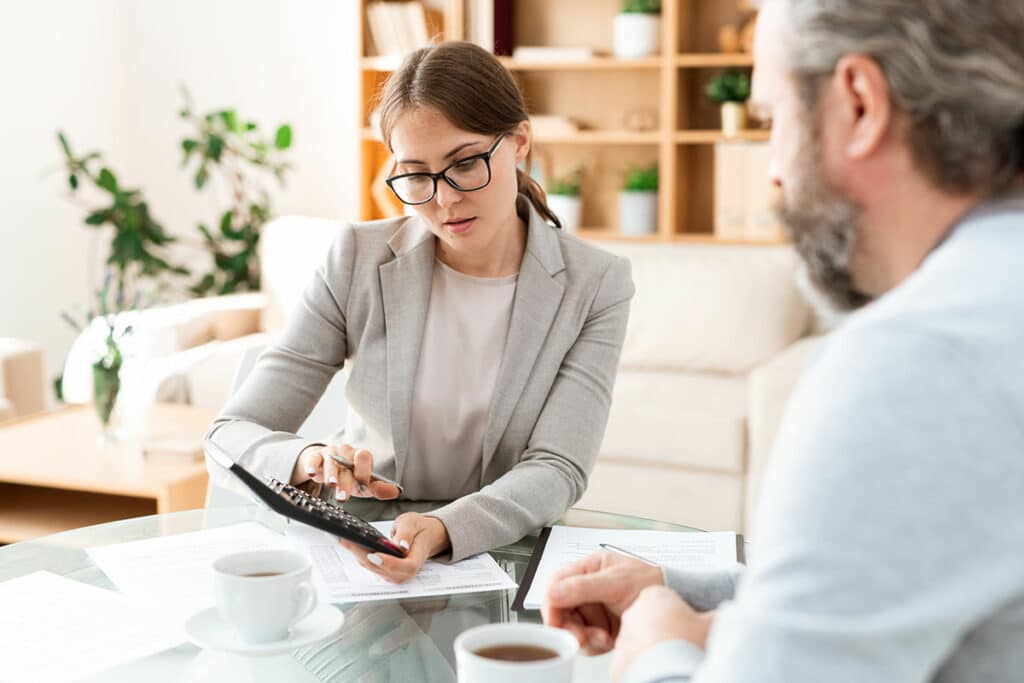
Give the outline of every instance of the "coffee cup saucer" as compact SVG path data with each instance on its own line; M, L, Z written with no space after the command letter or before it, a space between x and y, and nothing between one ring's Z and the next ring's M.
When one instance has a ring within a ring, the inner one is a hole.
M184 631L190 641L197 646L204 649L257 656L266 656L285 653L304 646L312 644L335 634L339 631L344 622L344 614L331 604L318 604L310 614L295 624L286 638L266 643L251 643L243 641L236 629L224 621L216 607L207 608L193 615L185 622Z

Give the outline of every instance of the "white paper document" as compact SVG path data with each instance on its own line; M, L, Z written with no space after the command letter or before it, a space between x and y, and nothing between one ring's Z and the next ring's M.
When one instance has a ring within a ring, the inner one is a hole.
M430 561L425 562L416 577L405 583L394 584L362 567L348 551L339 545L336 537L306 525L291 524L286 531L287 536L294 539L304 547L313 564L313 578L321 602L345 603L444 595L516 588L516 585L489 554L480 554L452 564L446 564ZM386 535L390 534L392 522L377 522L372 524Z
M596 529L554 526L551 530L541 558L523 603L525 609L539 609L552 576L561 568L591 554L602 551L601 543L611 544L663 566L687 570L709 570L731 567L737 563L737 535L733 532L677 532L669 531Z
M67 681L80 679L175 646L182 642L178 625L172 624L115 592L92 586L41 571L0 583L0 680L16 682Z
M95 563L125 596L156 606L166 618L182 622L193 614L214 604L214 576L212 565L216 559L234 552L269 549L291 549L292 545L284 536L255 522L246 522L234 525L130 542L88 548L87 552Z

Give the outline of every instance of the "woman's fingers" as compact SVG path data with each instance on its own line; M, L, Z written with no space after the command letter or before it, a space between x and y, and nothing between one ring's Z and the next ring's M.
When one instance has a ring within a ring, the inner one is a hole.
M366 450L360 450L354 453L352 460L354 464L354 477L358 488L352 491L353 494L361 497L373 497L369 488L373 465L373 459L371 453Z
M296 485L302 484L307 481L312 480L318 483L322 483L323 479L322 465L323 461L322 449L318 447L308 447L301 452L294 467L291 479L291 484Z

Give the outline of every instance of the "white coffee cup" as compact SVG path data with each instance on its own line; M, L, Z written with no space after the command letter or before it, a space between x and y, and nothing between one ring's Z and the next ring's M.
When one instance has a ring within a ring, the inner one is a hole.
M518 623L514 624L488 624L469 629L456 638L454 645L458 683L568 683L572 680L573 662L579 648L577 640L567 631L538 624ZM500 645L523 645L543 648L555 652L557 657L533 661L511 661L489 658L476 654L479 650Z
M243 641L250 643L268 643L286 638L292 626L312 611L316 604L316 594L311 582L311 565L307 559L295 553L281 550L261 550L234 553L220 558L214 562L216 605L223 620L235 628Z

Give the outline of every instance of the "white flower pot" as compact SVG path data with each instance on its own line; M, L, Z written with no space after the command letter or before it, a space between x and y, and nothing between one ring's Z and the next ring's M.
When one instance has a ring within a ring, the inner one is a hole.
M723 134L727 137L736 137L747 128L747 116L746 103L728 102L722 104L721 108L722 128Z
M636 236L656 234L658 219L658 191L620 191L619 196L619 219L621 232L626 235Z
M621 13L614 16L613 31L613 52L616 57L624 59L640 58L660 54L660 46L661 23L659 14L633 13Z
M582 211L582 201L579 196L567 195L549 194L547 197L547 203L552 212L558 217L564 229L569 232L574 232L579 230Z

